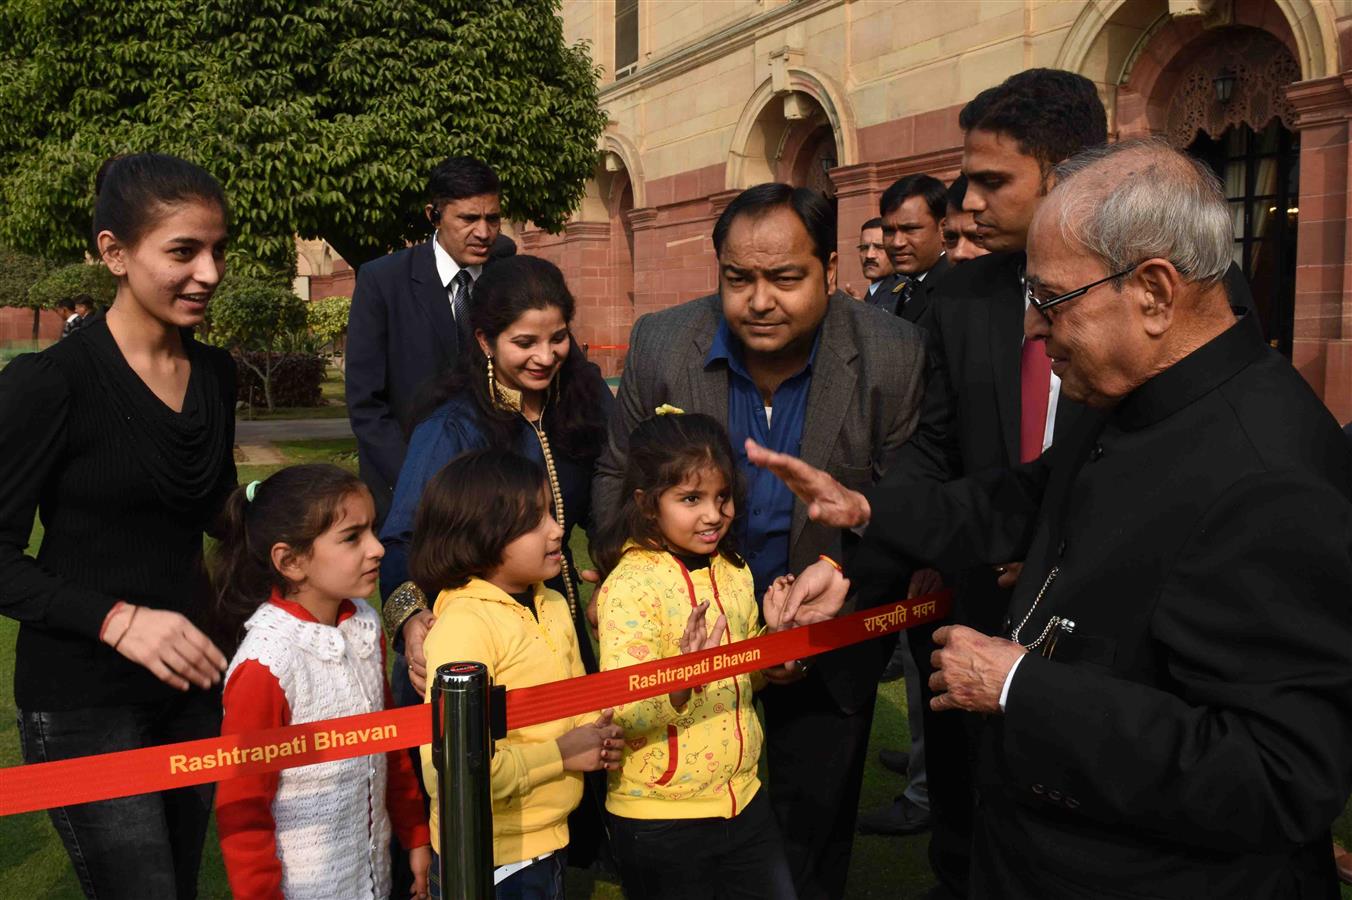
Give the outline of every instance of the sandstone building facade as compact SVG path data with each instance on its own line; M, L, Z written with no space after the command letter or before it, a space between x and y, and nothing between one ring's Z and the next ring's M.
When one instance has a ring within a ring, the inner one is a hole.
M1251 279L1266 330L1343 422L1352 419L1352 189L1352 144L1352 0L645 0L564 0L566 39L586 41L602 74L601 99L610 119L584 202L564 231L554 236L528 227L518 236L524 250L559 262L579 299L577 332L608 375L618 373L629 329L637 316L713 291L716 271L709 232L721 209L742 187L777 179L822 189L838 204L841 282L862 282L854 245L882 190L900 175L924 171L950 181L958 172L962 150L957 111L976 93L1027 67L1050 66L1080 72L1098 84L1114 137L1157 134L1209 161L1226 186L1235 220L1235 257Z

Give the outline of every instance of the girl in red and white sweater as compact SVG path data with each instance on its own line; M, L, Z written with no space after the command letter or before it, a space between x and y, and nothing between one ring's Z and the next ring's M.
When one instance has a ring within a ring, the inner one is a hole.
M225 677L223 735L377 711L390 705L378 615L363 599L375 589L383 547L373 533L374 509L370 493L354 475L329 464L285 468L266 480L237 489L226 506L226 535L215 557L218 609L223 628L246 631ZM216 792L218 831L233 895L252 898L387 898L390 891L390 840L392 829L407 850L415 878L414 897L425 897L430 853L428 825L409 755L399 751L223 780Z

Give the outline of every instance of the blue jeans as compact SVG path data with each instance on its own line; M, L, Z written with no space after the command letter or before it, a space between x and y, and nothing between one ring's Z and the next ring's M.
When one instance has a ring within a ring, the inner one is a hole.
M204 785L53 809L48 812L69 856L85 896L101 900L187 900L196 896L199 865L212 807L214 784ZM219 736L221 716L219 693L194 691L159 703L50 712L20 711L18 720L25 763L35 763Z
M645 820L609 815L611 847L620 870L624 893L628 900L774 900L794 900L796 893L781 839L765 786L734 819L713 818Z
M495 887L495 900L562 900L565 896L565 874L567 853L566 849L557 851L547 859L533 864L515 873ZM439 855L434 852L429 876L429 900L441 900L441 891L439 877Z

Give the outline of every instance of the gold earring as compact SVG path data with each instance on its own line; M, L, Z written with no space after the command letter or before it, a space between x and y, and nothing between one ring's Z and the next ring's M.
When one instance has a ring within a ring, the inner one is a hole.
M522 408L522 395L520 391L501 385L495 377L493 360L490 355L487 359L487 382L490 400L496 408L511 412L520 412Z

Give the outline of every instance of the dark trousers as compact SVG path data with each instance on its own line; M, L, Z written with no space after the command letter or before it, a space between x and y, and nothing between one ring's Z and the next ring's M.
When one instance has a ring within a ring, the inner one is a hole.
M551 855L548 859L535 863L513 874L495 887L495 900L562 900L565 896L565 870L567 862L567 850L560 850ZM439 856L434 853L429 874L429 900L440 900L442 895L439 877Z
M802 900L837 900L844 898L874 705L873 693L858 712L843 712L819 677L811 676L790 686L770 686L761 693L765 714L770 796L789 862L797 895Z
M203 785L53 809L48 812L71 860L81 887L88 898L141 900L182 900L195 897L202 851L212 807L214 784ZM46 712L21 711L18 717L24 762L37 763L210 737L220 735L220 693L193 691L159 703Z
M643 820L609 815L612 850L619 868L626 900L793 900L795 895L786 856L764 788L738 815L730 819L716 818Z
M948 891L959 897L968 897L975 805L974 776L979 716L959 711L934 712L929 705L934 693L927 683L933 671L930 657L934 649L932 635L944 622L910 629L907 634L919 674L926 744L928 785L932 827L929 848L929 861L935 877Z

